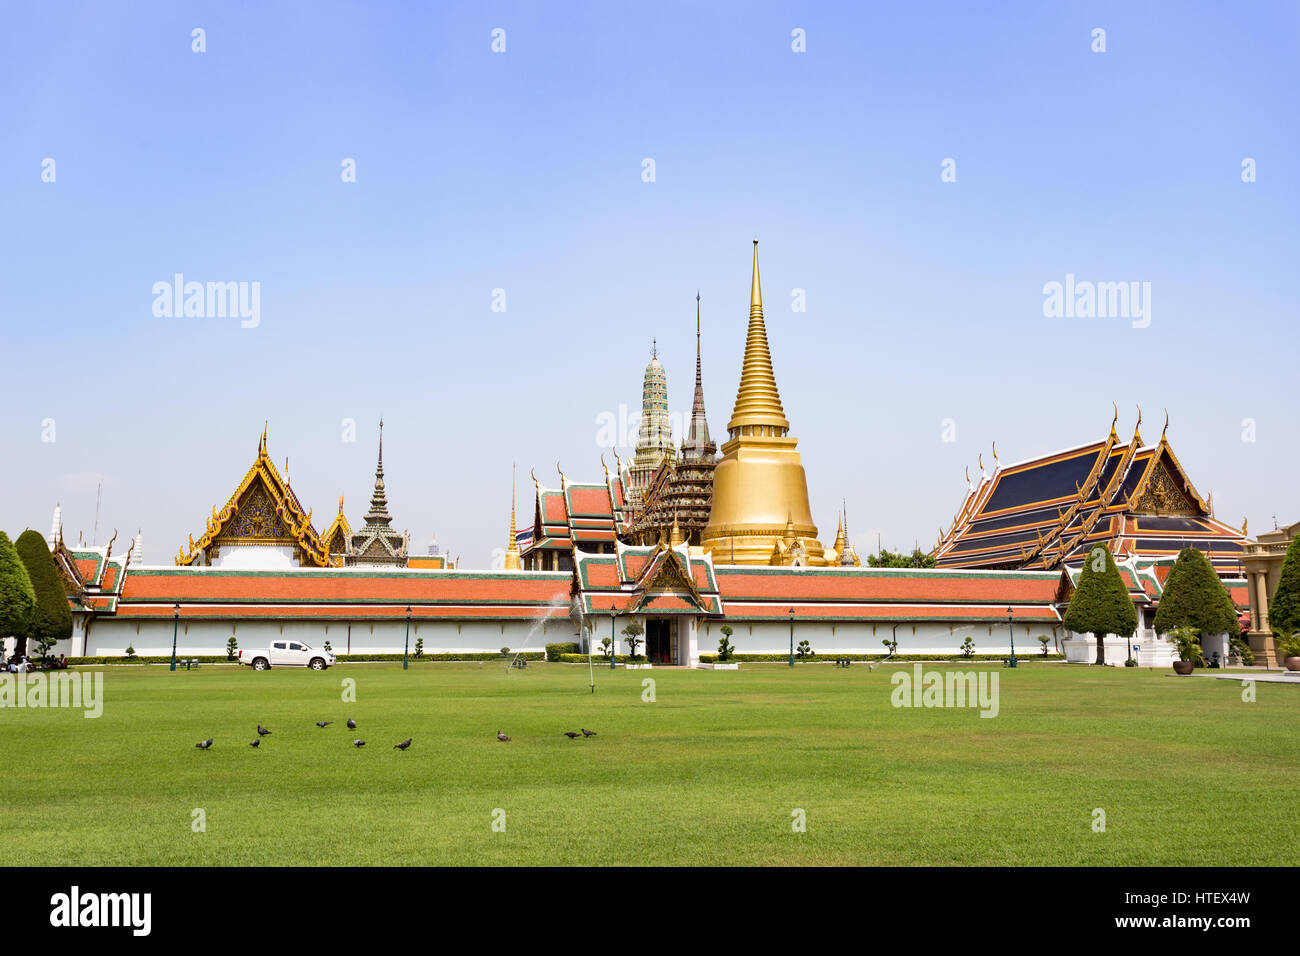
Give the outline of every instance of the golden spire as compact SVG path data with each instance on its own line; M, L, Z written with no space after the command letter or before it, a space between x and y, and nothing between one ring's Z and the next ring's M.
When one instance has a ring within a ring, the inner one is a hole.
M684 544L684 539L678 522L678 518L676 510L674 510L674 518L671 530L669 545L672 549Z
M516 512L515 508L516 484L514 465L512 463L512 495L511 514L508 544L504 561L504 570L521 570L521 562L516 535Z
M740 383L732 417L727 427L733 439L744 426L769 426L775 428L777 437L786 435L789 429L774 376L766 333L762 305L757 247L758 241L754 239L754 253L750 315Z

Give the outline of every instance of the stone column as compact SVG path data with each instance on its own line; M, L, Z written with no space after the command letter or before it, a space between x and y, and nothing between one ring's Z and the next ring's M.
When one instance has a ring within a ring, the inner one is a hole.
M1268 599L1267 574L1264 570L1257 573L1256 583L1259 608L1259 631L1269 632L1268 613Z

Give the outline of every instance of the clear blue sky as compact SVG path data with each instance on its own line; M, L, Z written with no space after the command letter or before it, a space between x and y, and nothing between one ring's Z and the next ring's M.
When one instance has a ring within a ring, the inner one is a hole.
M636 407L651 340L657 337L675 411L691 405L696 288L703 297L705 391L714 435L723 435L738 381L748 303L751 239L758 236L774 366L827 543L843 496L859 546L929 547L962 500L962 470L995 440L1004 463L1104 437L1115 399L1126 436L1140 402L1153 441L1169 408L1175 450L1221 518L1258 529L1297 518L1296 273L1298 249L1297 6L1172 3L621 4L50 3L8 7L0 40L0 357L2 365L0 528L45 530L60 500L68 538L92 532L98 476L105 476L100 538L143 528L148 562L167 562L250 465L266 418L272 452L323 530L342 492L357 526L373 480L375 422L383 415L388 493L395 522L422 552L432 533L467 565L484 566L506 537L511 461L519 462L524 513L531 509L530 466L545 482L600 477L597 416ZM155 318L151 286L180 272L190 280L260 282L260 326L244 330L236 319ZM1151 282L1151 321L1043 317L1043 286L1070 273L1082 280ZM1258 182L1240 181L1244 157L1256 160ZM492 289L506 289L506 313L491 312ZM343 159L356 159L357 182L341 182ZM193 28L206 30L206 53L191 52ZM506 30L506 53L491 52L493 28ZM806 30L807 53L791 51L793 29ZM807 312L791 311L793 289L806 289ZM1106 53L1091 52L1095 27L1106 29ZM357 420L358 441L340 440L346 418ZM956 160L957 182L939 180L947 157ZM41 182L43 159L55 159L56 182ZM655 160L656 182L642 182L642 159ZM1243 418L1255 421L1256 441L1242 441ZM54 419L56 441L42 442L43 420Z

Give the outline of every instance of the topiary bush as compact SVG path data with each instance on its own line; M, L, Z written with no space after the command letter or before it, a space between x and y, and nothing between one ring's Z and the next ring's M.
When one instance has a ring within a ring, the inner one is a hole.
M32 530L26 530L16 541L14 547L27 572L35 598L35 603L27 624L25 638L38 646L41 659L57 641L71 639L73 624L67 595L51 554L42 535Z
M1191 628L1203 635L1225 634L1233 637L1240 633L1237 610L1224 586L1205 555L1195 548L1190 546L1183 549L1176 560L1164 585L1153 623L1157 634L1168 634L1176 628Z
M549 643L545 645L545 656L548 661L558 661L562 655L575 655L579 653L579 648L577 642L558 643Z
M24 564L14 545L5 532L0 531L0 639L10 636L16 637L15 655L21 654L25 645L28 624L36 606L36 594Z
M1084 563L1077 587L1069 603L1063 623L1067 629L1077 634L1091 633L1095 636L1097 650L1096 665L1105 664L1104 636L1110 634L1130 639L1137 630L1137 613L1126 587L1110 552L1103 544L1092 549Z
M1279 576L1277 587L1268 608L1268 617L1270 628L1274 634L1300 631L1300 534L1293 539L1287 550Z

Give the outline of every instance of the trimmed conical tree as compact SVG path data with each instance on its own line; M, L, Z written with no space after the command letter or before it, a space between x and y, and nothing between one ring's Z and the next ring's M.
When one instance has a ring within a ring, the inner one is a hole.
M1296 536L1290 544L1283 562L1276 590L1268 608L1268 617L1270 629L1273 633L1278 634L1300 631L1300 536Z
M52 644L57 641L71 639L73 624L67 596L54 561L43 536L38 532L28 529L16 540L15 547L26 569L35 594L35 608L29 620L25 637L32 644Z
M1205 555L1193 546L1183 548L1176 560L1165 583L1154 621L1157 634L1166 634L1178 627L1194 627L1200 635L1226 634L1231 638L1239 635L1240 631L1237 610L1224 586Z
M25 638L27 626L36 602L35 593L24 565L14 545L5 532L0 531L0 639L11 636L21 641Z
M1097 647L1096 665L1105 664L1104 636L1109 633L1128 638L1137 631L1137 613L1111 554L1105 546L1098 545L1091 550L1084 563L1079 581L1064 618L1064 627L1075 633L1090 633L1095 636Z

